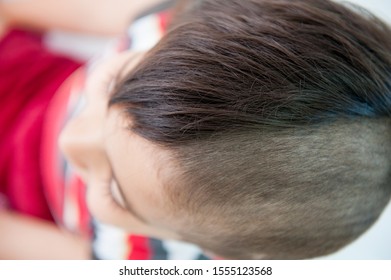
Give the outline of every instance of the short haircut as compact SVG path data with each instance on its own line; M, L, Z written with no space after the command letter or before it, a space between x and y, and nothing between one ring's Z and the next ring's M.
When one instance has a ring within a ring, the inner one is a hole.
M177 16L167 33L117 88L110 100L110 105L120 105L132 122L130 129L150 141L172 152L178 175L164 180L170 209L186 217L179 231L185 240L195 243L223 257L239 259L276 258L310 258L334 252L358 237L375 222L389 201L391 194L391 31L386 25L369 13L356 7L343 5L328 0L205 0L191 1L181 15Z

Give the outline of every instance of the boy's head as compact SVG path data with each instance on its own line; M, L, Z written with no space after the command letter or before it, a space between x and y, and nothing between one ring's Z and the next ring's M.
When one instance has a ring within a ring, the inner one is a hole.
M391 197L391 30L369 14L360 15L337 3L321 0L294 1L290 0L214 0L194 1L175 20L166 35L117 86L109 102L111 114L109 127L118 126L104 142L117 177L124 206L131 210L138 219L170 236L192 242L220 256L230 258L308 258L331 253L355 239L376 221ZM141 182L149 182L145 188Z

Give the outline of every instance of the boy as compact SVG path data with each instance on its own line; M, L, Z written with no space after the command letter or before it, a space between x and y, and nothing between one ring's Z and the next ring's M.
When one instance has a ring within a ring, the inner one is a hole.
M374 223L390 199L390 106L391 32L383 23L367 15L361 16L338 4L328 1L230 1L191 1L173 21L167 33L151 51L145 54L124 53L96 69L89 79L85 88L86 106L67 124L59 140L64 153L87 184L87 201L92 215L102 222L123 228L133 233L164 239L178 239L197 244L213 256L238 259L281 258L309 258L331 253L355 239Z

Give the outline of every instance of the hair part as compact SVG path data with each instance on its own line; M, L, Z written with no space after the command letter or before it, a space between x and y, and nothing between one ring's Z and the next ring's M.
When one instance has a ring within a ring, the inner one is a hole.
M216 253L231 258L257 258L265 254L269 258L308 258L330 253L353 240L374 223L390 199L390 170L391 56L391 31L386 25L369 13L359 13L335 2L322 0L214 0L192 1L182 15L177 17L163 39L128 76L119 86L111 98L110 105L120 105L131 120L131 130L159 146L172 151L178 172L178 177L167 179L167 194L173 210L180 211L184 217L182 234L184 238Z

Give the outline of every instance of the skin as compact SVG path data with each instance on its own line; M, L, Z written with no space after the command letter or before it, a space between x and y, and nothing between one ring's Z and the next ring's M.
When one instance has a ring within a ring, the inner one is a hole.
M2 38L6 30L6 24L4 19L3 19L1 15L0 16L0 38Z
M87 184L87 202L92 215L103 222L128 230L135 234L147 235L158 238L179 239L174 229L175 225L174 217L167 206L162 181L162 176L171 176L174 171L167 165L170 156L169 152L157 147L145 139L131 132L128 127L129 121L118 107L108 108L108 100L110 92L110 86L119 72L126 73L138 64L144 54L128 52L119 55L101 64L88 79L85 91L87 102L81 113L70 121L62 132L59 141L61 150ZM166 167L160 166L163 161Z
M56 226L52 223L37 219L24 215L5 210L0 210L0 259L64 259L86 259L90 258L90 242L86 239L82 237L61 229Z

